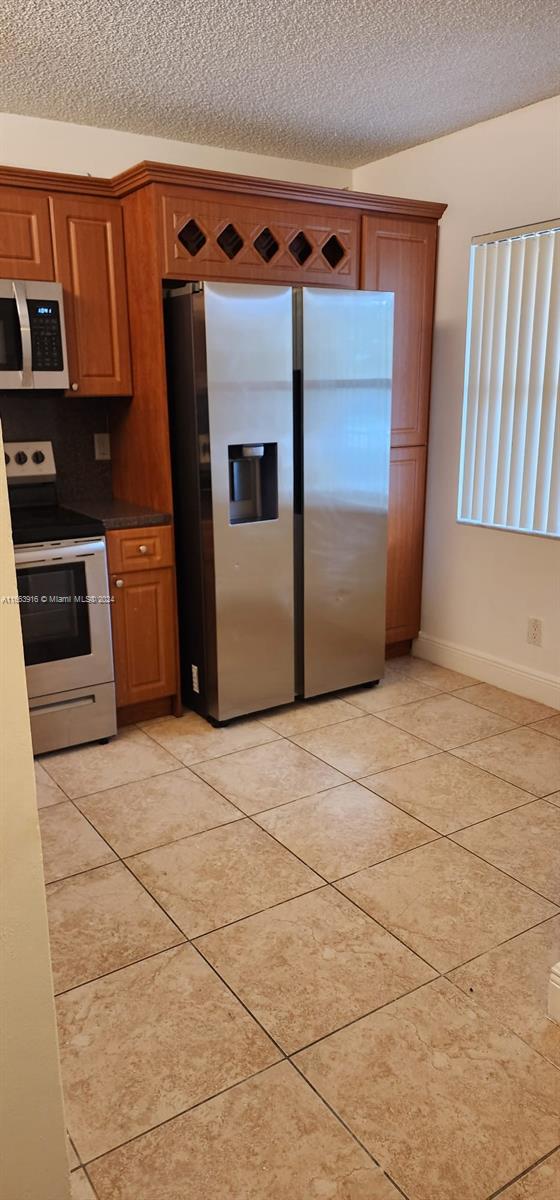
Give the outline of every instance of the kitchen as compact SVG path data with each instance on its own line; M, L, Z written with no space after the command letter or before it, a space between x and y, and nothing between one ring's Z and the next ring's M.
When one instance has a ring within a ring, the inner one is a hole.
M192 706L191 667L183 654L182 684L179 669L172 483L163 294L172 297L191 280L229 281L306 289L327 286L340 298L359 286L395 295L395 376L392 384L391 471L387 535L384 521L377 558L384 561L383 545L388 537L386 642L391 652L406 653L419 627L426 449L437 224L446 206L282 185L258 179L239 179L211 173L145 163L111 181L73 177L71 195L67 177L3 169L0 202L6 241L0 263L6 351L0 400L12 505L21 511L23 481L36 512L38 479L43 480L43 495L90 518L90 535L105 535L110 606L104 617L106 639L110 611L115 672L99 671L84 652L63 651L75 667L68 688L47 685L44 668L32 692L33 726L57 730L35 735L36 752L61 748L60 723L53 708L56 691L68 745L115 733L114 703L119 725L180 711L181 692ZM56 310L57 369L41 373L39 317L34 316L33 375L22 371L16 348L26 345L18 324L24 304ZM355 671L321 687L323 692L368 681ZM270 706L255 695L253 704L231 708L231 715ZM362 668L374 682L383 672L378 648L376 669L365 661ZM380 479L388 474L389 436L379 462ZM375 638L382 646L382 599ZM36 451L49 457L33 472ZM153 237L138 240L138 221ZM187 582L182 612L193 599ZM251 658L251 636L241 654ZM30 544L24 528L17 540Z
M394 59L395 43L372 74L378 31L389 16L354 5L318 31L302 21L293 40L323 72L312 154L284 119L276 140L239 130L206 146L203 126L177 116L237 66L215 31L196 90L183 64L197 49L195 4L179 38L169 10L113 11L101 34L100 6L84 4L70 19L56 89L47 87L40 58L28 72L29 111L0 117L0 412L6 473L0 480L0 719L2 968L0 972L2 1151L6 1200L335 1200L551 1199L558 1191L560 696L556 602L560 508L556 454L560 226L553 159L559 102L522 88L499 108L487 87L521 70L519 44L545 46L525 11L482 41L460 34L470 81L462 94L446 28L420 22L439 58L413 57L401 21L390 27L408 46L398 103L380 84ZM323 122L359 124L360 70L333 45L351 10L367 56L367 136L362 146L325 138ZM261 117L288 78L272 9L259 54L273 47L283 70L270 69ZM115 28L151 41L144 71L111 40ZM125 90L137 82L154 115L131 120ZM443 122L439 96L460 93L464 120ZM305 128L311 93L295 85L288 100ZM418 106L414 84L421 76L432 97ZM112 42L101 73L96 38ZM300 1L279 14L284 36ZM383 141L379 105L396 133ZM487 72L478 90L471 72L480 59ZM18 11L17 30L34 20Z

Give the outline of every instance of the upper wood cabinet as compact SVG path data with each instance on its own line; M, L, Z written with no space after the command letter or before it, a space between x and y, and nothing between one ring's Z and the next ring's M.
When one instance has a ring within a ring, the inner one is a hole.
M0 186L0 277L7 278L53 281L54 277L48 195L39 191Z
M131 395L132 381L123 229L121 208L117 201L61 194L50 197L56 279L63 284L71 390L78 395L91 396Z
M358 286L359 250L359 215L329 206L299 206L292 201L212 193L183 188L171 191L160 189L163 244L163 276L184 279L212 279L324 285L353 288Z
M436 221L372 216L363 216L362 235L362 288L395 292L395 302L392 425L392 445L397 446L410 446L423 444L427 441L437 229Z
M426 448L421 446L406 448L396 448L391 451L388 526L386 639L388 643L404 641L417 636L420 625L426 463Z

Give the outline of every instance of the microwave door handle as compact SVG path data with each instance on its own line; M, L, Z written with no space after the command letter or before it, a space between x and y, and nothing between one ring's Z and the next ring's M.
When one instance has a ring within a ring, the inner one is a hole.
M31 330L27 302L25 282L13 281L12 286L18 314L22 349L22 362L21 379L22 387L29 388L33 387L32 359L32 347Z

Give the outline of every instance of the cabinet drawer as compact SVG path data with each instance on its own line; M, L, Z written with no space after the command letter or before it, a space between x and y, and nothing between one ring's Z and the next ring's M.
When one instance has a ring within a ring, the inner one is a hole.
M174 562L173 530L171 525L109 531L107 535L107 543L109 570L112 573L124 572L168 566L172 566Z

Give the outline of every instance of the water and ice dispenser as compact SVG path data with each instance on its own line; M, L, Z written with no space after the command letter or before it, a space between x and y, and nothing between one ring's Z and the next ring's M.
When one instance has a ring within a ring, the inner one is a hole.
M278 491L277 442L229 445L228 449L229 459L229 516L230 524L237 524L273 520L278 517Z

